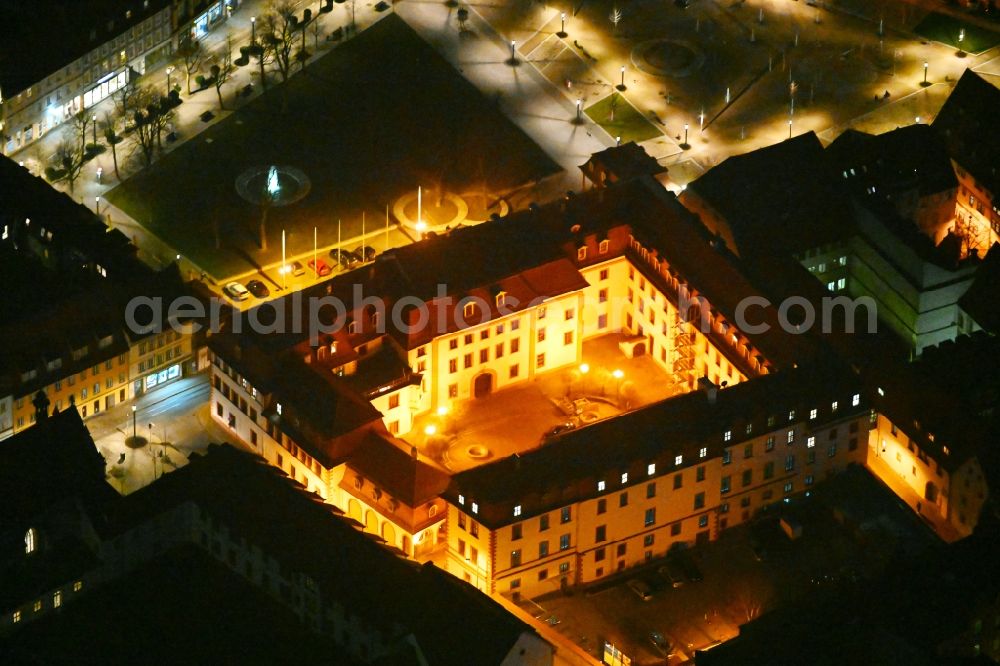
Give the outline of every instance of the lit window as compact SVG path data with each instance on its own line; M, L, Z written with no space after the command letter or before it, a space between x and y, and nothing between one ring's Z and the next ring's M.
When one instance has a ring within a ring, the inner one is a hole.
M79 592L82 588L82 581L75 581L73 585L73 591L75 592Z
M647 474L650 476L654 475L656 471L656 467L655 463L652 463L647 466Z
M683 462L683 457L682 455L678 455L676 456L675 457L675 465L680 466Z
M838 259L838 263L842 266L846 266L847 262L847 257L845 256L840 256Z
M831 404L831 410L832 412L836 412L838 408L839 404L838 401L833 401Z
M602 240L599 244L599 254L607 254L609 247L609 240Z
M852 397L852 406L858 406L860 402L860 394L854 394Z
M732 431L728 430L724 432L724 441L730 441L731 439L731 432Z
M628 481L628 473L622 473L621 476L621 483L625 485Z
M471 504L472 512L472 513L477 514L478 514L478 504L474 502Z
M34 612L38 612L40 611L42 607L42 602L39 600L34 601L33 610Z
M517 504L514 508L513 513L514 516L520 516L522 512L522 506Z
M810 410L810 413L809 418L812 419L816 419L818 414L818 410L814 408Z
M475 303L471 302L466 302L463 309L464 317L467 319L471 317L475 314Z
M14 623L17 623L21 621L21 612L19 611L15 611L12 618Z
M885 394L883 389L880 387L878 387L877 391L879 396L883 398Z
M276 411L278 415L282 415L282 406L280 403L276 403Z
M38 536L37 532L34 528L30 528L26 533L24 538L25 548L25 553L30 554L36 551L38 546Z
M707 449L708 448L704 447L700 449L699 454L699 458L706 458L707 456Z
M57 590L53 595L53 607L57 608L61 606L61 602L62 594L61 590Z
M791 421L795 419L795 410L790 410L788 414L788 418L790 422Z
M458 501L460 505L464 505L465 504L465 500L464 495L459 494L458 497Z
M601 480L602 481L598 481L597 487L599 492L601 492L605 490L606 486L605 481Z
M794 431L790 430L787 433L787 443L790 444L794 442Z
M506 296L506 292L502 291L496 295L496 305L498 309L504 307L505 303Z
M810 436L807 440L807 448L813 448L815 445L815 438L814 436Z
M843 290L846 286L846 278L839 278L837 281L837 289L839 290Z
M579 261L585 260L587 255L587 249L585 246L578 248L577 256L578 260Z

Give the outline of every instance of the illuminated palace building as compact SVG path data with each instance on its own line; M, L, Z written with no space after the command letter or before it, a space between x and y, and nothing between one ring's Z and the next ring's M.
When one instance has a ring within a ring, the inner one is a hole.
M764 333L746 334L734 324L741 298L761 295L740 271L738 260L713 242L713 236L656 181L647 176L600 188L390 251L369 265L243 314L241 333L224 330L208 338L212 367L212 416L259 454L408 556L433 561L491 593L534 594L592 581L665 553L672 543L713 539L728 526L749 520L761 507L800 492L851 462L866 463L873 422L871 393L851 371L817 365L816 359L831 355L818 336L782 333L775 306L753 308L752 321L771 325ZM453 474L436 461L421 423L507 388L566 373L583 361L583 341L601 338L616 343L622 357L647 355L675 396L529 446L516 454ZM336 329L310 341L306 319L310 297L337 297L348 313ZM252 318L284 333L250 332ZM930 507L942 506L949 491L945 480Z

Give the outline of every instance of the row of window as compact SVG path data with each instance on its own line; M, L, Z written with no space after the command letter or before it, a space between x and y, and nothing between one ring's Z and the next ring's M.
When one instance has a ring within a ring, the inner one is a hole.
M52 608L60 608L62 604L62 590L57 590L53 593L52 600ZM12 613L11 619L14 624L19 623L22 619L22 613L19 609ZM36 613L41 611L43 607L43 603L41 599L37 599L32 606L32 611ZM81 591L83 586L82 581L77 581L73 583L72 589L74 593Z

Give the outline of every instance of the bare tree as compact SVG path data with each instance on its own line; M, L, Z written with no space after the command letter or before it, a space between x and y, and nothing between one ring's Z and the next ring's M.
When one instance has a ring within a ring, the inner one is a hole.
M281 74L283 82L287 80L291 73L291 67L293 63L292 53L298 27L298 20L294 12L294 3L289 0L279 0L263 17L261 23L261 38L264 49L270 52L277 71Z
M235 69L232 63L230 54L227 52L221 61L214 63L210 69L212 76L214 86L216 90L219 102L220 110L225 110L221 89L230 79Z
M134 100L136 107L133 117L135 125L135 134L136 144L142 155L146 166L150 165L157 150L162 151L161 133L173 118L173 112L158 91L148 86L139 87Z
M755 584L746 581L735 586L732 591L732 603L735 611L748 622L752 621L761 615L768 605L770 598L769 590L762 584Z
M92 116L90 110L84 109L71 116L71 126L74 139L78 147L79 159L82 162L86 152L86 146L88 134L88 130L92 121Z
M122 132L124 135L127 131L129 122L134 116L135 111L140 108L136 99L139 94L139 88L134 81L130 80L113 94L112 99L116 115L122 120Z
M55 168L49 174L51 180L65 180L69 183L70 193L74 193L74 186L83 166L83 155L74 141L64 139L57 145L52 160Z
M101 121L102 132L106 141L111 148L113 159L114 170L116 178L120 181L119 169L117 155L117 145L123 141L123 137L117 134L118 117L112 111L106 111L103 115Z
M182 44L177 50L177 54L181 57L186 77L186 88L189 95L191 94L191 81L192 77L200 68L204 61L205 52L200 41L196 39L190 39Z

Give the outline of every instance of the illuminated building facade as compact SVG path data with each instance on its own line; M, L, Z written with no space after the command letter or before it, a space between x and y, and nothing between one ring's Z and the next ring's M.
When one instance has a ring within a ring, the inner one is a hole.
M454 475L446 497L449 503L447 565L450 571L490 593L533 597L571 586L590 583L663 556L676 544L692 545L716 539L725 529L751 520L762 507L805 492L820 481L852 464L864 464L871 417L865 400L848 375L811 368L787 371L721 390L705 381L703 390L657 403L564 435L544 447Z

